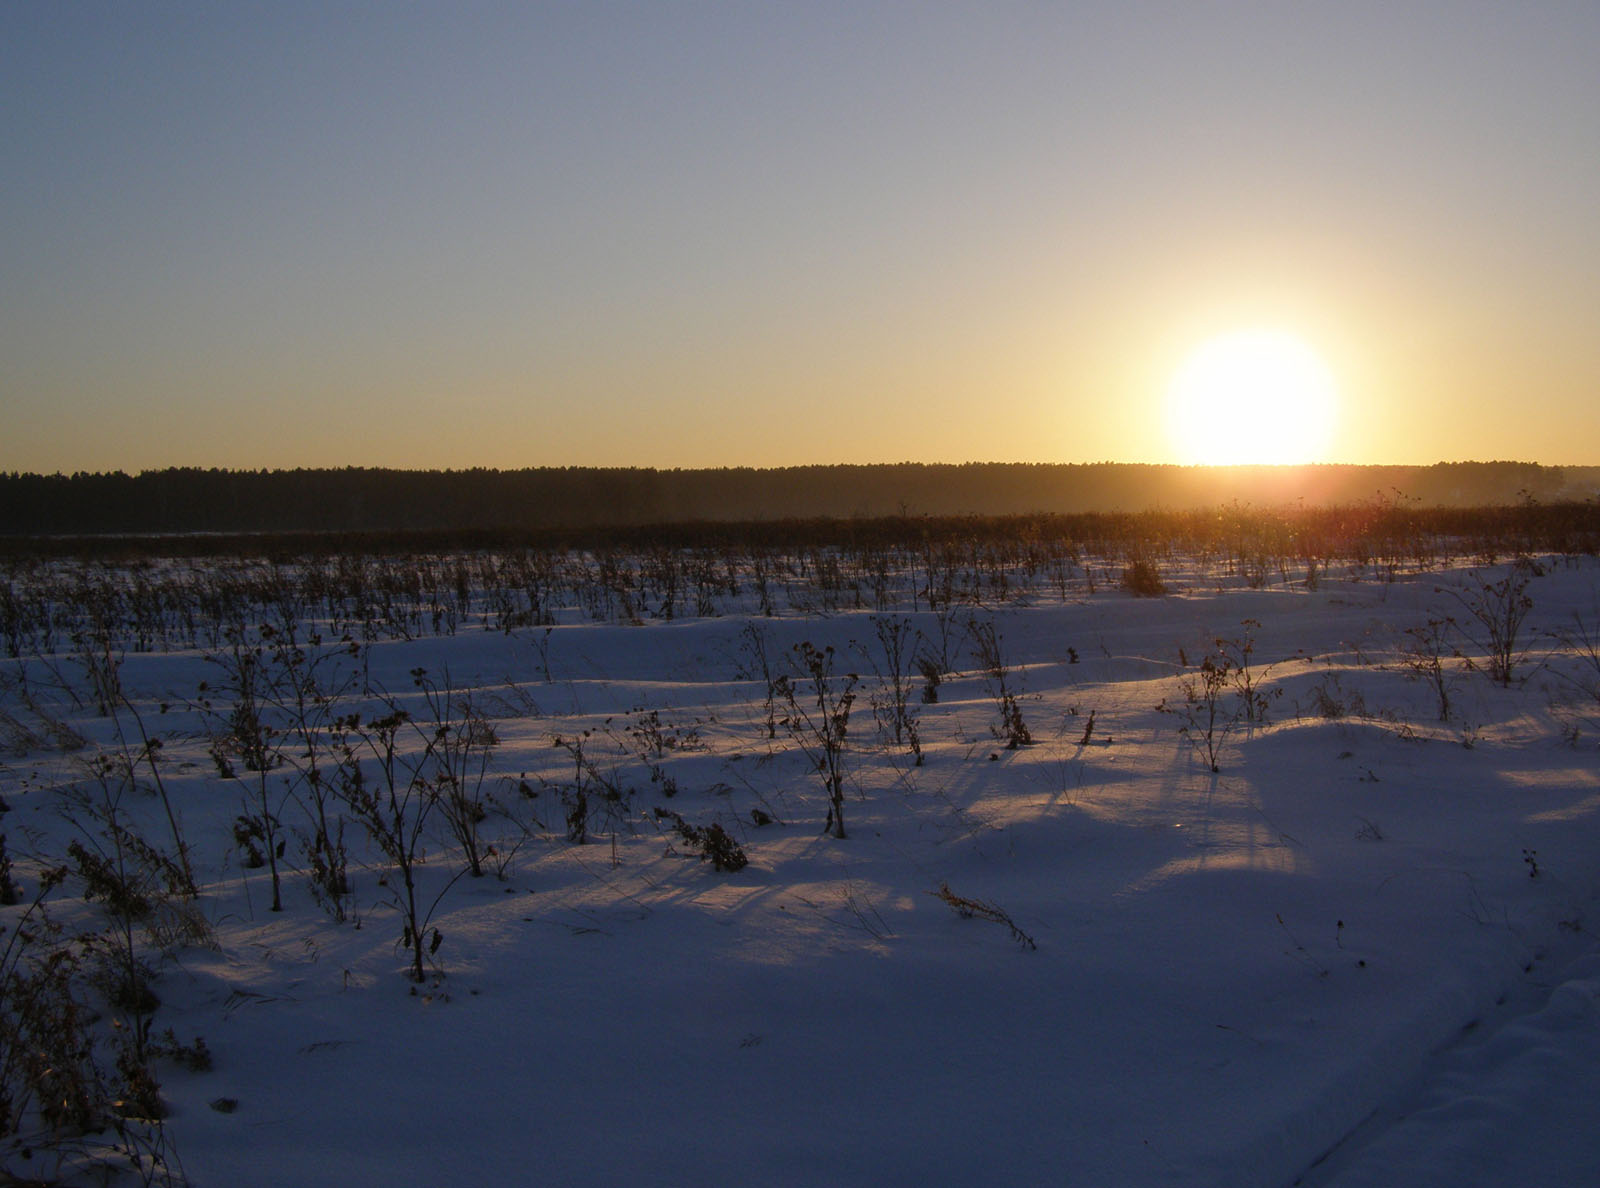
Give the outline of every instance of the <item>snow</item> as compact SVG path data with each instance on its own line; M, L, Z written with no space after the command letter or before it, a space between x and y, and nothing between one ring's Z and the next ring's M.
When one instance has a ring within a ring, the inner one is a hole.
M1457 1185L1468 1183L1580 1184L1593 1181L1600 1164L1600 1139L1594 1132L1595 1111L1600 1099L1600 955L1588 954L1568 967L1541 1007L1510 1017L1480 1042L1463 1042L1432 1061L1420 1087L1375 1117L1352 1147L1330 1159L1327 1177L1307 1177L1307 1184L1370 1185Z
M1596 561L1547 558L1529 585L1528 654L1508 688L1459 656L1444 659L1455 712L1441 723L1432 691L1400 662L1407 628L1453 613L1466 572L1353 573L1251 589L1198 561L1172 573L1167 597L1024 586L972 613L995 624L1034 745L1009 750L991 731L1000 715L963 644L934 704L919 703L922 764L872 728L874 611L758 616L752 606L640 625L596 621L569 605L549 638L546 682L534 628L372 642L371 683L417 711L413 668L471 694L496 732L487 785L499 799L482 828L508 858L503 877L458 878L460 855L435 816L421 873L441 941L428 982L412 985L377 854L353 832L356 926L319 911L291 842L282 913L271 913L267 872L243 868L229 831L249 784L218 777L196 689L219 674L198 650L125 655L122 686L163 742L161 768L196 860L215 945L184 947L160 962L155 1030L206 1039L215 1067L200 1073L159 1061L168 1137L195 1185L577 1182L910 1184L1036 1181L1136 1185L1583 1183L1598 1175L1600 782L1584 666L1552 633L1596 612ZM847 839L822 836L826 796L784 727L767 738L763 693L741 644L753 625L777 664L801 640L835 647L836 671L861 674L848 737ZM4 758L5 829L23 889L78 830L60 809L87 752L39 747ZM1179 731L1180 682L1216 638L1244 640L1270 698L1264 723L1239 722L1222 742L1215 773ZM586 731L595 766L634 795L590 819L588 845L567 842L560 799L575 762L554 740ZM715 872L650 811L658 806L733 834L751 863L739 872ZM33 663L35 696L97 746L114 746L113 724L51 686ZM628 734L649 710L676 741L654 760L679 790L668 799ZM939 888L1001 911L1035 948L995 921L957 914ZM144 837L164 839L159 798L141 794L133 804ZM30 722L10 660L3 704L14 721ZM62 918L96 920L69 883L57 896ZM908 604L892 611L935 640L938 617ZM77 672L67 651L52 663L64 680Z

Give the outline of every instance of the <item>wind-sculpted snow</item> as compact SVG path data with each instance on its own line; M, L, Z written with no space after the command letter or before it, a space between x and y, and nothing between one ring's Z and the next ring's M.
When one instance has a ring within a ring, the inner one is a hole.
M1439 660L1452 705L1444 719L1407 630L1460 609L1437 591L1453 573L1333 574L1251 590L1200 563L1170 567L1169 595L1137 599L1104 581L1063 591L1021 586L986 606L906 607L605 622L562 604L543 625L464 621L454 634L312 642L310 621L295 636L328 704L308 734L293 722L286 684L263 694L257 711L274 726L264 802L239 748L238 694L218 649L113 650L121 699L98 714L81 647L7 660L2 691L7 852L24 902L74 841L104 841L104 785L90 777L95 754L126 760L119 820L157 852L190 859L209 943L136 941L158 998L149 1034L207 1045L209 1072L154 1052L169 1146L195 1184L600 1183L1253 1185L1589 1181L1597 1167L1591 1122L1600 1104L1595 892L1600 883L1600 700L1572 627L1596 623L1600 565L1552 557L1527 574L1527 653L1509 685L1491 682L1463 634ZM859 677L843 737L845 840L823 835L829 796L777 680L818 704L793 649L831 647L834 680ZM381 720L398 713L401 774L434 806L415 842L419 929L407 935L399 866L350 808L359 789L383 789ZM348 849L348 893L315 883L309 750ZM901 742L889 730L888 669L874 619L900 614L917 633ZM100 930L108 912L73 868L45 906L65 929ZM1009 747L995 673L978 665L967 619L993 625L999 664L1032 743ZM237 824L270 810L281 838L282 913ZM716 823L749 863L720 872L690 840ZM449 797L461 794L486 865L471 878ZM292 660L253 624L240 643L278 677ZM1197 677L1207 657L1227 665L1213 706ZM1214 731L1215 773L1194 733ZM1260 701L1246 714L1242 663Z

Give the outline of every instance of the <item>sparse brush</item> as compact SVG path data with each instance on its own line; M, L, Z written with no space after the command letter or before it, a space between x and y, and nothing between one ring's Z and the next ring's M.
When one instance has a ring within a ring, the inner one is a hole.
M958 895L951 891L947 883L942 882L938 890L929 893L948 905L963 919L977 918L1000 924L1007 928L1013 938L1026 952L1038 949L1035 940L1018 926L1006 912L994 904Z
M1588 700L1600 703L1600 613L1587 619L1581 613L1573 612L1571 627L1551 633L1555 641L1572 652L1580 664L1576 676L1558 668L1555 670L1558 676L1577 690Z
M62 811L80 835L66 846L72 870L82 882L84 898L101 904L107 922L103 930L66 939L58 934L32 968L37 976L31 989L43 992L51 1020L30 1026L46 1054L50 1051L51 1037L76 1044L72 1058L58 1050L50 1067L52 1097L38 1101L41 1120L56 1125L52 1115L65 1108L76 1127L87 1110L92 1125L109 1125L118 1137L120 1155L134 1162L148 1182L172 1182L164 1172L166 1143L160 1120L165 1112L151 1066L150 1019L159 1002L152 985L155 975L140 939L141 931L158 953L209 939L209 927L192 904L183 868L129 828L121 801L133 785L131 761L124 755L101 754L86 765L89 779L72 793ZM82 986L95 989L111 1011L84 1015ZM40 900L67 876L67 866L49 871L41 881ZM111 1051L111 1072L95 1060L95 1046ZM4 998L22 989L14 962L6 972L13 976ZM87 1033L102 1021L109 1030L98 1042Z
M1089 715L1085 723L1084 729L1078 744L1079 747L1087 747L1090 743L1096 724L1097 711L1091 710Z
M5 709L0 709L0 753L20 758L40 751L55 750L64 754L82 749L87 744L82 735L58 719L48 716L36 705L30 708L35 721L31 723Z
M804 751L822 780L829 806L824 830L840 840L846 837L844 817L844 791L846 748L849 719L859 677L853 672L837 678L833 672L834 649L830 646L819 650L807 641L794 647L801 669L810 677L811 697L802 699L792 678L786 674L778 677L778 692L789 709L783 722Z
M67 875L61 868L46 873L35 899L0 933L0 1086L0 1173L8 1173L21 1134L38 1125L52 1138L63 1139L83 1134L94 1127L110 1095L94 1058L93 1011L83 999L78 979L83 953L48 915L43 902Z
M85 675L99 717L109 716L122 697L120 671L123 657L116 644L110 620L102 609L96 608L89 623L73 634L77 662Z
M288 790L301 812L304 825L293 829L308 866L308 884L313 897L337 922L345 921L351 893L344 833L345 820L337 811L336 787L345 774L336 770L351 759L339 753L336 743L340 700L355 687L360 649L348 636L324 648L321 636L312 634L303 646L280 635L270 654L277 673L270 686L275 704L296 744L279 749Z
M575 763L571 783L558 786L566 810L567 838L573 844L586 844L591 826L598 814L605 814L614 828L629 815L632 790L624 784L616 766L606 768L596 761L590 743L596 737L593 729L586 729L575 735L552 737L552 746L567 751ZM601 738L609 737L615 745L623 746L609 730Z
M910 698L912 686L910 671L922 637L907 617L875 616L871 619L878 648L860 648L879 678L879 687L872 696L872 705L881 736L891 738L895 746L906 745L919 766L923 762L916 710Z
M669 822L684 844L699 855L701 860L710 862L717 872L736 872L748 865L748 859L736 840L716 821L701 828L688 824L680 814L659 807L654 810L655 820Z
M1502 578L1494 582L1475 571L1468 571L1460 586L1437 587L1435 592L1447 594L1467 611L1467 619L1453 622L1459 632L1474 646L1483 652L1490 679L1503 686L1510 686L1516 667L1526 654L1522 633L1523 624L1534 603L1526 588L1541 571L1533 561L1524 559L1514 564Z
M1448 642L1449 633L1455 629L1454 619L1431 617L1423 625L1410 627L1405 630L1406 641L1402 648L1400 663L1414 678L1425 681L1435 696L1438 722L1447 722L1451 715L1451 689L1444 661L1450 657L1459 656L1459 652Z
M1193 674L1180 682L1183 701L1176 704L1163 700L1157 707L1157 711L1177 716L1181 723L1177 730L1201 756L1212 773L1220 772L1219 755L1226 738L1244 714L1243 705L1236 698L1231 705L1223 700L1233 684L1234 667L1226 654L1207 654Z
M12 876L12 866L6 843L6 835L0 832L0 906L14 906L20 902L21 891ZM0 796L0 822L9 810L9 804Z
M136 928L142 928L148 941L164 953L186 945L211 944L211 931L192 896L190 877L178 861L132 829L122 801L135 784L125 757L103 752L86 763L87 780L66 794L60 812L79 835L66 846L76 875L83 881L85 898L100 902L113 922L130 969L137 953Z
M743 658L742 675L762 682L764 686L764 723L768 740L776 739L777 705L782 698L780 676L771 657L771 634L765 626L746 621L741 630L740 651Z
M1264 689L1264 681L1274 665L1257 668L1252 667L1255 644L1253 632L1260 629L1260 622L1248 618L1241 621L1243 631L1239 637L1232 639L1220 639L1214 640L1218 655L1225 657L1229 663L1231 680L1239 701L1244 720L1253 725L1263 725L1267 722L1270 703L1282 695L1282 689Z
M264 623L253 641L241 630L231 627L226 630L227 651L207 657L223 673L216 689L204 682L200 688L202 713L225 727L213 741L211 754L224 778L233 770L226 756L237 755L250 777L241 788L244 811L238 816L234 835L250 866L269 868L272 912L283 911L279 863L287 847L281 816L292 795L292 783L275 781L270 773L282 765L288 741L275 695L282 673L269 649L278 638L276 628ZM225 710L213 707L209 695L219 693L230 699Z
M432 811L439 803L437 788L429 776L438 736L413 722L408 712L386 698L387 713L367 723L354 715L341 719L336 728L343 760L337 770L341 779L337 794L390 864L399 881L386 875L378 881L402 919L400 943L410 954L409 979L418 984L426 980L425 964L436 954L443 938L439 928L429 932L431 917L448 889L467 872L464 867L448 880L429 903L423 903L416 879L424 858L423 842ZM376 780L366 779L362 758L376 766ZM421 668L413 670L413 679L420 684L426 675ZM405 744L413 736L419 744L415 751Z
M500 741L492 726L479 711L470 693L454 694L447 669L440 685L420 672L415 678L432 720L432 794L436 799L451 835L460 846L471 878L482 878L485 844L479 834L487 813L483 788L490 758Z
M1139 597L1160 597L1168 591L1157 567L1150 561L1143 559L1135 559L1123 569L1120 584L1124 590Z
M1003 655L1002 641L992 620L975 617L968 620L968 633L979 669L983 674L986 688L999 710L1000 720L991 730L996 738L1004 742L1009 750L1033 744L1033 737L1022 715L1017 692L1011 687L1009 670Z

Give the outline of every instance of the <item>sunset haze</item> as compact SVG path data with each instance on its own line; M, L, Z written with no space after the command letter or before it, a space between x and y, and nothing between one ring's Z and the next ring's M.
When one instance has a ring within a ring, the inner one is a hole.
M1560 465L1600 460L1600 8L1592 4L1012 4L8 5L0 19L0 361L0 469L39 472L169 467L776 466L907 461L1188 462L1166 426L1166 391L1187 357L1215 337L1261 328L1294 335L1318 355L1337 387L1338 413L1320 461L1386 464L1505 458Z

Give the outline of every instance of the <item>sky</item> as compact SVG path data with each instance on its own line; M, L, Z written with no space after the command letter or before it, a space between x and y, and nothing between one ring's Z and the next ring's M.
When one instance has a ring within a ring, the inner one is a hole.
M1557 464L1600 464L1600 3L1578 3L730 3L11 3L0 19L0 471L295 467L754 466L900 461L1205 462L1172 406L1172 379L1205 344L1239 332L1290 335L1318 356L1337 389L1337 413L1316 457L1359 464L1511 459ZM1214 395L1217 424L1230 425L1227 394Z

